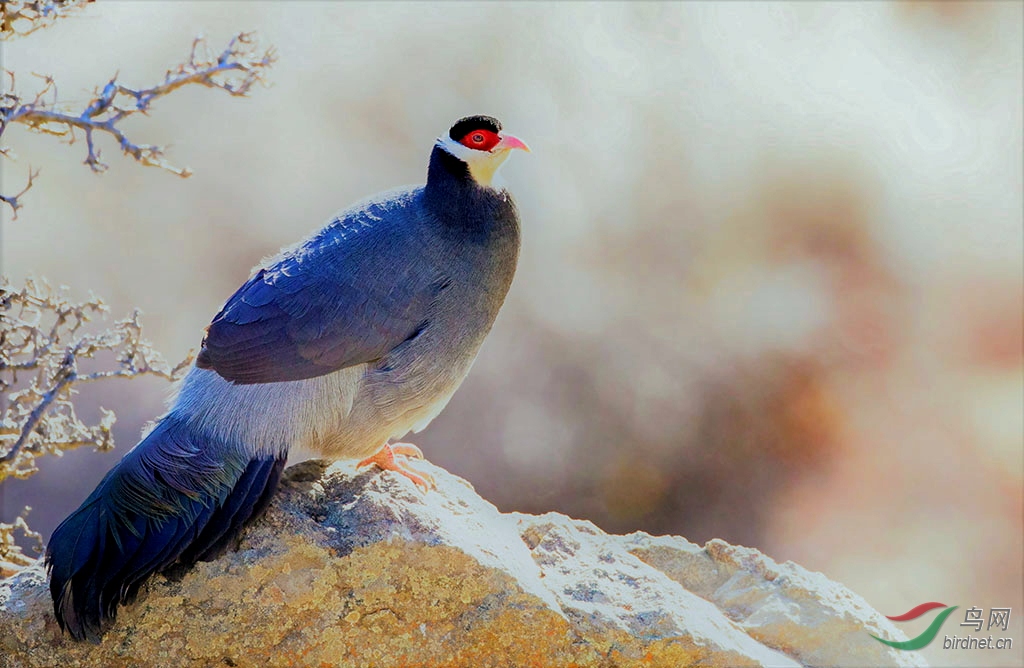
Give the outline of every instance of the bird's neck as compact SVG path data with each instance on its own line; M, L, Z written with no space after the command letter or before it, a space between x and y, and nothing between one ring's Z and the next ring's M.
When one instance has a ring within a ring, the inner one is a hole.
M436 145L431 154L425 191L425 204L435 218L444 226L463 234L490 236L495 233L512 232L518 237L518 217L510 195L504 190L479 185L472 177L466 164ZM504 229L511 226L516 229Z

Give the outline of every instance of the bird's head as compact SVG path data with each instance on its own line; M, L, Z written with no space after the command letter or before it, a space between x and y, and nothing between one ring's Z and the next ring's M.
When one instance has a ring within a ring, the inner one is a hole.
M511 134L503 133L500 121L489 116L477 115L460 119L451 128L447 134L438 138L436 145L462 162L466 164L470 175L479 186L491 187L496 172L514 149L531 151L524 142Z

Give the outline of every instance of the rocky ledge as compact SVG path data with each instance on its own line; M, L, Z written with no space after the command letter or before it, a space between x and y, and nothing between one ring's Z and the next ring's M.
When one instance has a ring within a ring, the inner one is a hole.
M134 605L124 608L101 644L75 643L61 635L52 613L44 569L36 564L0 582L0 664L6 667L91 666L683 666L687 665L850 666L924 665L916 653L895 651L871 638L871 634L902 640L906 637L855 593L793 563L778 564L757 551L714 540L700 548L680 537L608 536L591 523L557 515L502 514L461 479L426 463L418 464L436 478L437 490L425 495L404 478L377 471L356 472L348 463L305 462L289 469L270 512L244 534L239 550L193 569L178 581L154 576Z

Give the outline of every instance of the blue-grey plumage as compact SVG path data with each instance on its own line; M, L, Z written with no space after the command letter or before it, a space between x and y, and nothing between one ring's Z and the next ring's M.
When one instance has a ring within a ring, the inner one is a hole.
M442 410L468 372L510 286L519 252L519 216L508 192L493 185L493 175L512 149L527 147L488 116L462 118L434 145L426 185L387 192L348 208L307 239L261 264L209 325L196 363L178 387L168 411L52 536L46 554L57 621L75 638L99 639L121 603L130 601L151 573L185 569L197 561L213 559L234 542L242 528L266 508L290 449L299 447L329 458L364 458L411 431L420 431Z

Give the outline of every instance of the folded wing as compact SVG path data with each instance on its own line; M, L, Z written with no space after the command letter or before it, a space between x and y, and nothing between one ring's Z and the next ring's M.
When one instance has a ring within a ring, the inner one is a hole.
M228 380L244 384L302 380L381 358L403 342L418 335L429 323L430 305L445 284L444 277L424 259L419 236L409 232L415 221L408 209L416 200L398 200L394 202L373 203L334 222L302 245L279 256L272 264L256 272L230 299L208 327L196 365L214 370Z

